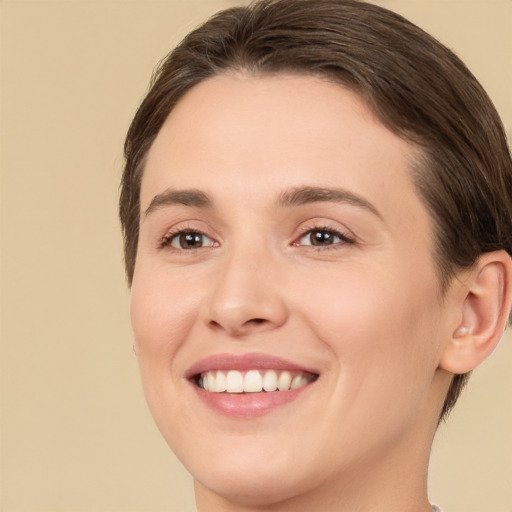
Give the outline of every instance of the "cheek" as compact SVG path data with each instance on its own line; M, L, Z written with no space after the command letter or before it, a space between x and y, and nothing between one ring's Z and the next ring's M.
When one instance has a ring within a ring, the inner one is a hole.
M325 273L312 276L305 275L298 290L294 294L302 309L308 312L309 321L320 329L328 339L338 339L342 347L346 347L352 343L359 345L368 334L371 338L376 333L384 333L405 327L397 321L400 316L407 318L404 308L409 306L405 290L401 290L396 278L388 278L376 269L354 265L347 266L339 269L326 269Z
M349 371L353 368L355 378L369 382L374 377L376 384L380 381L394 382L404 378L417 378L417 372L433 373L436 366L437 347L434 332L439 312L439 299L435 281L429 276L420 276L415 273L397 269L393 272L384 272L380 269L354 265L338 273L331 271L328 275L309 283L304 282L302 288L308 288L307 300L302 307L317 337L328 344L340 366Z
M130 311L131 321L135 337L136 348L143 354L155 356L159 354L164 355L177 349L179 341L193 322L196 315L196 309L197 297L187 291L191 288L180 284L179 279L171 279L163 272L141 265L135 272L132 286Z
M149 408L161 433L172 447L179 436L176 422L173 418L183 418L183 411L174 393L183 385L183 370L176 371L175 364L197 315L192 304L193 298L181 294L175 280L171 283L164 273L156 271L155 264L146 268L141 264L136 270L132 285L130 313L135 343L135 349L139 366L142 385Z
M309 302L316 307L309 309L309 324L314 325L315 336L329 346L336 365L330 378L333 391L327 408L332 417L325 425L327 431L330 425L345 424L347 438L356 444L362 435L371 444L376 437L374 426L379 425L381 439L399 438L417 421L429 398L429 391L437 365L432 325L436 317L437 304L436 297L427 282L421 287L407 279L403 280L373 277L369 278L366 273L360 274L354 271L333 279L322 294L319 290L309 296ZM325 437L329 436L330 430L325 432Z
M183 362L183 355L191 352L190 341L200 321L200 306L205 292L204 279L196 278L182 271L170 273L168 269L160 267L158 262L140 259L135 271L132 287L130 315L134 334L135 346L144 391L150 407L158 423L159 409L166 410L169 403L176 403L170 395L183 385L183 375L186 368Z

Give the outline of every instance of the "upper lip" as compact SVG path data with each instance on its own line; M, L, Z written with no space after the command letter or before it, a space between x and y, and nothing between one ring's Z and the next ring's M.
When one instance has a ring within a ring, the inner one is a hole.
M220 353L201 359L193 364L186 372L186 378L191 378L205 372L216 370L230 370L247 371L257 369L266 370L268 369L306 372L318 375L318 371L276 356L262 353L248 353L244 354Z

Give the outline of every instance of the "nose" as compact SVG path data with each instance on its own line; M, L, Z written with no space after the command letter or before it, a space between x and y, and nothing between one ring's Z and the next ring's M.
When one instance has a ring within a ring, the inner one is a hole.
M246 249L226 256L217 268L218 271L204 310L204 318L208 327L215 330L223 331L231 337L241 338L252 333L268 331L282 326L288 318L288 312L284 298L283 288L278 277L279 271L270 253L265 251Z

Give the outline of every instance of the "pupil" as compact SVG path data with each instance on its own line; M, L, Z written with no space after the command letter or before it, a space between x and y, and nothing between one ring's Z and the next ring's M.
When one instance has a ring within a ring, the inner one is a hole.
M313 233L313 237L312 244L315 245L328 245L332 244L332 240L333 238L331 233L324 231L316 231Z
M200 246L202 241L202 237L200 234L196 233L187 233L181 235L180 240L182 247L195 247Z

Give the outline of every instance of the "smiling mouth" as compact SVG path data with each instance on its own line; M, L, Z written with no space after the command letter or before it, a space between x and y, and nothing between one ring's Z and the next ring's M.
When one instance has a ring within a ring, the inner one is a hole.
M203 372L192 377L198 387L210 393L231 393L235 394L288 391L306 386L317 379L319 375L303 371L295 371L267 369L253 369L248 371L228 370L215 370Z

